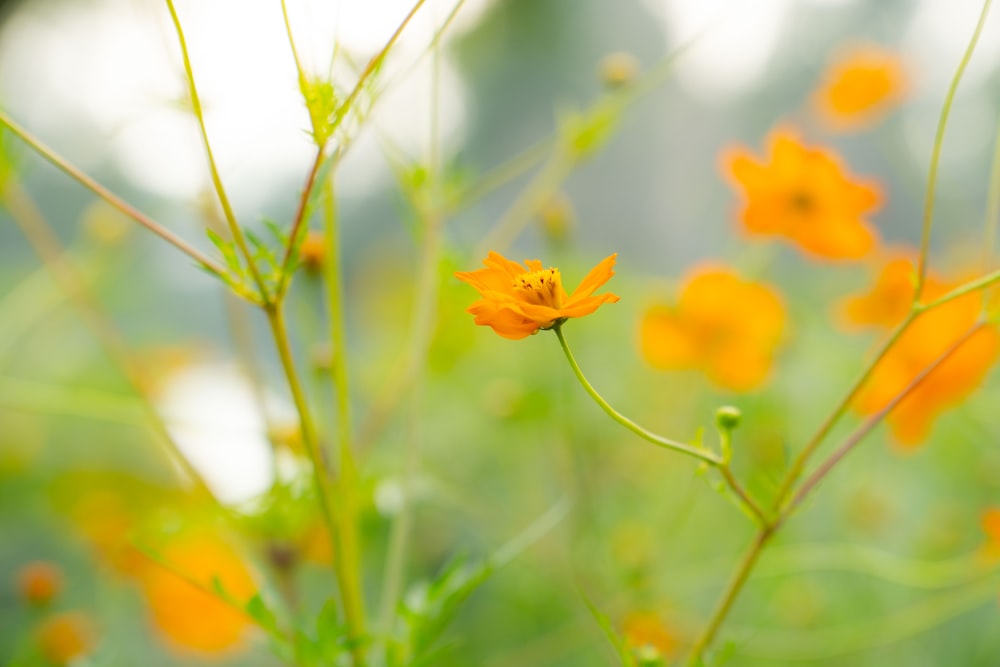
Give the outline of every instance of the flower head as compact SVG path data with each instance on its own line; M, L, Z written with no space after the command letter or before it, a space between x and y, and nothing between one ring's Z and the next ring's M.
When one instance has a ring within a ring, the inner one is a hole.
M754 235L786 237L808 254L831 259L855 259L863 257L876 246L877 235L865 217L877 209L880 203L880 192L873 182L856 180L845 171L835 153L827 149L806 147L793 133L781 129L770 136L769 155L760 162L743 147L728 150L723 157L725 171L732 183L744 196L744 204L739 216L745 230Z
M475 316L475 324L489 326L500 336L511 339L521 339L542 329L548 329L566 319L586 316L605 303L616 303L620 297L609 293L594 295L595 291L612 277L616 254L607 257L591 270L572 294L568 295L562 285L561 274L557 268L544 268L539 260L526 260L525 266L507 259L495 252L490 252L484 264L487 268L469 272L457 272L456 277L477 289L482 298L466 310Z
M671 656L676 652L678 645L678 640L657 615L649 612L635 612L626 617L623 624L623 631L625 643L629 650L646 660L663 660Z
M209 530L190 530L174 538L160 553L170 568L153 563L140 575L142 588L149 605L156 628L177 648L209 654L220 654L239 647L250 624L248 617L209 593L217 581L229 596L243 602L249 600L257 590L247 566L231 545Z
M68 665L84 657L93 651L96 641L93 625L88 617L78 612L67 612L54 615L42 623L36 633L36 639L39 649L49 663L60 666Z
M882 409L906 388L921 372L949 350L978 320L981 308L981 294L969 293L919 315L881 359L857 397L854 407L863 414L872 414ZM903 445L913 446L925 439L935 418L947 408L960 402L978 386L1000 354L1000 335L993 326L979 329L930 373L886 417L896 441ZM894 256L883 266L873 288L869 292L847 299L842 310L849 325L885 329L893 327L905 317L913 300L915 288L913 263L906 257ZM945 294L961 283L945 281L931 272L924 283L920 299L926 303Z
M981 527L986 536L987 541L982 551L984 556L989 560L993 562L1000 561L1000 507L990 507L984 511L981 517Z
M42 561L34 561L23 566L17 573L18 590L22 599L30 604L43 605L48 603L59 594L63 586L63 578L61 569L53 563Z
M642 355L652 366L666 370L696 368L704 371L715 384L736 391L747 391L760 385L767 377L773 364L774 354L783 334L786 317L785 308L778 294L767 285L743 280L730 269L715 264L698 267L684 280L676 306L656 304L646 312L640 323L640 347Z
M821 118L831 129L843 131L859 129L869 126L901 101L906 90L906 77L901 59L895 52L872 45L862 45L845 51L830 63L820 86L813 96L813 103Z

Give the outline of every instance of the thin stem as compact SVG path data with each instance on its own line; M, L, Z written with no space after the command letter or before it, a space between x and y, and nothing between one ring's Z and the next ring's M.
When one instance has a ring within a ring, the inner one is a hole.
M562 324L553 327L560 344L571 367L579 382L591 397L612 419L642 438L661 447L687 454L715 466L720 466L723 462L722 458L711 451L669 439L651 432L619 413L597 392L584 375L573 355L562 331Z
M182 55L192 108L198 123L210 169L211 178L226 220L230 234L242 254L263 302L267 303L270 299L266 284L257 267L242 230L237 220L221 179L208 136L202 107L197 89L184 33L175 8L173 0L165 0L175 28Z
M301 194L296 212L294 216L279 274L279 283L276 290L276 298L281 299L285 293L290 282L291 272L291 262L300 232L307 216L308 203L311 198L318 174L324 162L325 156L325 144L318 147L317 153Z
M147 422L165 448L168 456L194 485L196 492L211 500L215 505L219 503L204 479L183 453L166 426L148 393L149 382L141 367L132 356L116 327L87 286L87 281L72 261L53 230L28 194L16 182L10 181L2 193L2 200L14 220L46 268L52 275L82 316L85 325L96 337L113 363L119 368L141 401Z
M934 309L962 296L975 291L987 288L1000 281L1000 270L988 274L980 278L968 282L925 304L920 304L916 306L917 312L923 312Z
M892 332L856 379L845 395L796 457L782 481L773 503L773 507L780 508L803 472L807 463L846 411L870 377L879 363L905 332L916 318L916 312L911 312Z
M305 91L308 83L300 56L295 43L288 13L286 0L281 0L281 8L288 41L296 67L300 86L303 92Z
M695 667L702 664L702 656L712 642L746 582L764 548L774 532L774 528L768 527L762 527L740 562L707 626L694 645L688 660L688 666Z
M749 494L732 472L728 462L717 466L723 478L732 491L738 496L744 505L754 516L760 526L765 527L770 524L770 520L762 508Z
M121 199L57 153L8 116L4 111L0 110L0 122L46 160L88 189L120 212L146 228L190 257L209 273L224 279L227 273L225 268L196 249L187 242Z
M399 38L405 28L426 0L417 0L407 15L381 50L369 60L354 87L341 106L333 125L333 129L337 128L362 90L366 81L379 67L391 48Z
M933 218L939 161L949 114L961 79L974 51L988 15L992 0L985 0L980 16L971 39L953 77L944 101L938 124L931 156L925 200L915 295L914 299L919 299L927 274L929 247Z
M360 583L352 568L354 564L349 552L353 547L351 531L345 519L343 509L351 504L350 497L341 497L338 506L333 505L334 485L330 478L326 461L321 451L314 421L292 356L289 338L280 304L271 304L264 309L267 317L300 421L305 448L311 460L315 490L319 498L320 509L330 534L333 551L333 566L342 596L354 667L361 667L365 662L362 641L365 635L363 609L360 603Z
M978 322L971 327L946 350L909 382L907 386L881 409L873 414L838 447L802 485L796 493L792 501L783 513L783 518L789 516L844 457L854 449L895 407L915 390L927 377L953 354L980 329L985 326L983 322Z
M342 596L349 629L356 648L354 659L356 667L364 663L364 655L357 642L365 636L365 620L364 599L360 588L362 576L358 527L358 495L359 475L353 452L350 404L350 392L346 324L343 301L343 271L334 184L329 178L323 185L326 190L324 201L324 227L326 247L326 257L323 266L323 277L326 290L330 341L333 358L331 377L336 404L340 469L340 490L341 494L339 524L341 549L340 558Z
M996 248L997 226L1000 222L1000 119L995 131L994 150L990 173L984 229L984 249L983 268L987 269L994 264L993 257ZM988 295L983 295L985 300Z

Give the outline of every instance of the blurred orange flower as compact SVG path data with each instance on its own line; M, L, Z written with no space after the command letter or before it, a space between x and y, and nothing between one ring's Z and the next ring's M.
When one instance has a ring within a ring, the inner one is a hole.
M676 639L663 622L656 614L647 612L639 612L628 615L623 624L623 632L626 646L629 650L639 652L646 657L651 653L657 657L668 658L676 651L678 643Z
M974 325L980 316L982 296L974 291L918 316L876 366L872 374L855 401L855 408L863 414L875 413L892 401L916 376L950 348ZM978 386L1000 353L1000 335L993 326L979 329L917 386L886 418L896 440L902 445L913 446L925 439L935 418L945 409L960 402ZM915 287L913 262L907 257L896 255L886 261L871 291L845 300L842 311L847 325L892 328L905 317L913 300ZM946 282L929 272L921 296L922 301L928 302L945 294L962 283Z
M705 372L712 381L721 386L736 391L748 391L760 385L767 377L773 364L775 351L784 333L786 314L781 298L772 288L764 284L743 280L728 268L705 264L691 272L682 285L676 306L656 305L647 310L640 323L640 348L643 358L654 367L665 370L697 368Z
M60 593L63 586L63 578L61 569L52 563L44 561L34 561L23 566L17 573L17 585L19 593L22 599L30 604L43 605L49 602Z
M161 555L170 568L152 562L141 574L140 582L151 611L154 625L175 647L211 654L219 654L239 648L251 622L248 616L208 592L214 590L216 580L226 593L238 602L247 602L255 593L257 588L244 561L233 547L216 534L204 529L184 531L162 549Z
M482 298L466 310L475 316L475 324L491 327L500 336L511 339L521 339L542 329L549 329L566 319L586 316L605 303L616 303L620 297L609 293L598 295L592 294L613 276L616 254L607 257L591 270L572 294L568 296L563 287L559 270L555 268L545 269L539 260L526 260L526 267L507 259L495 252L490 252L484 264L487 268L469 272L457 272L456 277L477 289Z
M67 665L91 653L96 644L94 628L89 618L80 613L71 612L54 615L43 622L36 632L36 641L41 653L50 663L60 666Z
M825 124L832 129L843 131L860 129L871 125L899 103L905 95L907 85L903 62L897 53L874 45L861 45L844 51L830 63L813 98L814 107Z
M1000 560L1000 507L990 507L982 513L981 524L984 533L986 534L987 540L984 550L986 557L991 560Z
M319 272L321 269L326 257L326 245L325 236L322 231L314 230L309 230L301 245L299 253L300 259L305 269L311 272Z
M772 132L769 139L770 155L762 162L742 147L727 149L723 155L724 169L732 184L743 194L745 201L739 216L745 230L753 235L784 236L809 254L830 259L858 259L869 253L877 244L877 235L865 217L879 208L881 196L876 182L856 180L843 168L838 157L832 150L806 147L789 129Z

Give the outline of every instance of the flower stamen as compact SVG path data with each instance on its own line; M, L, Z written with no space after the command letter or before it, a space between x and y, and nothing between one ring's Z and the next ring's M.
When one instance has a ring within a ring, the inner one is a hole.
M513 290L529 303L546 306L557 309L562 307L562 297L561 276L559 270L555 268L550 269L523 273L514 278Z

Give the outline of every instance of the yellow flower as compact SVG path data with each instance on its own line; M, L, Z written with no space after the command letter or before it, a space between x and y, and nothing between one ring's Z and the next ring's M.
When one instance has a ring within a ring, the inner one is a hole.
M905 94L906 78L902 61L895 52L872 45L861 45L844 52L831 63L824 75L823 81L813 97L813 103L821 119L832 129L843 131L855 130L869 126L899 103Z
M477 289L482 298L466 310L475 316L475 324L489 326L500 336L511 339L522 339L542 329L548 329L566 319L586 316L605 303L616 303L620 297L609 293L594 296L595 291L612 277L616 254L607 257L591 270L574 292L569 296L564 290L559 270L555 268L545 269L539 260L526 260L526 267L507 259L495 252L490 252L484 264L487 268L471 272L457 272L456 277Z
M314 273L318 273L326 259L326 245L325 236L322 232L315 230L309 230L301 245L299 254L302 264L307 271Z
M163 560L183 576L152 562L140 575L142 588L152 613L154 624L171 642L174 647L209 654L221 654L239 648L251 623L248 616L207 592L214 589L214 581L218 581L228 595L239 603L248 601L255 593L257 588L245 563L232 546L213 532L204 529L188 531L174 538L162 551Z
M633 652L639 655L667 659L677 650L678 642L673 634L656 614L647 612L638 612L628 615L623 624L623 632L626 646Z
M743 194L745 202L739 216L746 232L756 235L785 237L809 254L830 259L858 259L869 253L876 245L877 235L865 217L879 208L881 196L874 182L856 180L843 168L836 154L827 149L807 147L789 130L779 130L770 135L770 155L760 162L742 146L727 150L723 156L724 168L732 183Z
M772 367L775 351L783 336L786 317L785 308L778 294L767 285L743 280L728 268L705 264L695 269L683 283L676 306L656 304L646 312L640 323L640 348L643 358L654 367L664 370L699 368L716 384L733 391L749 391L765 381Z

